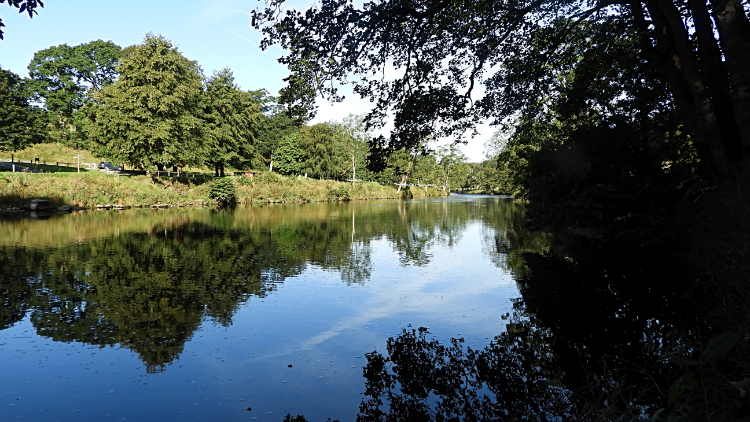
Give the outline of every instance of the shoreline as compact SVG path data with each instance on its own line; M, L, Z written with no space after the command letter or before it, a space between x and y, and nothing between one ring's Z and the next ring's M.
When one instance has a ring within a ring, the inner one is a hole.
M173 177L130 176L126 178L100 173L54 173L50 174L8 173L0 173L0 215L38 211L58 213L69 213L73 211L122 210L138 208L163 209L181 207L219 207L211 198L210 191L215 180L195 180ZM354 184L329 180L300 179L271 173L265 173L251 178L240 176L229 176L225 178L233 181L235 204L242 205L284 203L335 202L381 199L403 199L444 196L449 194L437 188L414 186L408 186L399 192L395 186L366 182ZM32 204L36 201L45 201L41 209Z

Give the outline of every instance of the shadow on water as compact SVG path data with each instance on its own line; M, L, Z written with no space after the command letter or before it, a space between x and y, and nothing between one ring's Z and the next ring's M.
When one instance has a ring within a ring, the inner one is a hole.
M369 352L364 372L365 390L357 421L628 421L636 420L703 421L748 420L750 416L750 370L748 359L735 346L748 340L733 333L722 332L710 315L716 300L691 273L687 264L678 257L661 255L631 245L602 247L576 237L564 248L552 244L551 236L540 233L525 233L519 224L485 239L485 248L506 251L496 265L514 271L522 297L516 300L504 332L496 336L483 350L466 347L460 338L445 344L433 339L426 327L408 328L388 340L386 353ZM285 422L305 422L304 416L287 416Z
M746 420L750 417L748 359L734 350L737 342L748 341L735 334L718 332L704 312L714 306L712 296L701 291L701 284L686 271L685 263L676 258L644 252L635 247L599 248L580 243L569 248L564 256L526 252L501 264L515 271L522 298L516 301L505 331L494 338L488 347L478 350L463 346L463 339L454 339L447 345L431 339L427 328L410 328L388 341L387 353L370 352L364 374L367 384L357 421L531 420L538 421L680 420L701 421ZM496 239L500 247L508 247L507 234L505 239Z

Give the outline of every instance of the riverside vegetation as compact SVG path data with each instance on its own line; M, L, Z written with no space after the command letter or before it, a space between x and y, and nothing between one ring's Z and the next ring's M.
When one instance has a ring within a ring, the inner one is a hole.
M237 203L246 204L257 203L337 201L438 196L445 194L440 188L408 186L399 193L396 187L370 182L352 184L344 182L288 177L270 173L261 173L251 178L244 175L213 180L200 178L135 176L113 176L97 172L49 174L13 173L0 173L0 208L23 207L33 198L47 199L52 205L66 205L90 208L99 204L104 205L145 206L155 204L185 205L212 204L216 202L216 186L225 180L229 182L229 188L218 202L222 204Z

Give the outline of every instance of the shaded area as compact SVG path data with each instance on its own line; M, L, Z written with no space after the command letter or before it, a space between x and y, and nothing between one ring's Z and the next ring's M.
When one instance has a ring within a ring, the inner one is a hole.
M370 352L365 370L366 388L357 421L532 420L645 420L652 416L672 420L746 420L750 413L747 389L750 384L750 364L737 345L746 340L735 334L722 332L717 323L708 317L716 303L689 274L687 265L674 257L659 255L633 247L600 249L574 244L564 257L526 253L514 265L523 262L518 281L523 297L516 302L505 332L495 337L489 346L480 350L464 347L462 338L445 345L431 339L426 328L408 329L388 340L387 353ZM586 249L584 256L575 253Z

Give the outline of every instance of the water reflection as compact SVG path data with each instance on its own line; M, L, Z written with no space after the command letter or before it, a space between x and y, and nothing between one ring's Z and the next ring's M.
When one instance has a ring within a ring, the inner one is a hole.
M288 412L304 414L310 421L346 415L342 420L378 421L417 420L636 420L659 408L673 414L698 411L726 419L748 414L747 398L733 382L743 378L742 360L703 359L708 342L720 335L702 311L714 306L678 257L645 253L636 246L601 247L587 242L525 230L523 204L507 199L454 197L433 200L273 206L221 211L203 209L90 213L39 221L0 221L0 331L14 333L7 358L34 366L32 355L17 357L15 349L31 351L36 345L24 345L26 325L41 338L76 349L115 346L133 351L157 387L147 392L123 387L144 377L143 370L123 377L120 366L108 373L123 393L116 399L101 399L101 408L118 408L120 415L149 420L168 418L187 401L196 408L210 397L214 405L185 419L239 419L247 416L278 420ZM150 402L139 415L127 399ZM239 396L254 400L221 408L217 407ZM12 413L5 406L0 415L27 416L32 413ZM70 365L67 355L53 374ZM0 390L1 402L13 387ZM29 387L27 398L41 392Z
M668 420L746 420L750 415L750 403L747 396L747 357L733 353L733 346L742 340L739 335L718 332L704 315L714 305L711 298L695 289L699 287L680 258L644 251L634 246L601 248L578 239L568 242L564 255L538 253L556 248L542 236L528 233L517 246L511 230L485 236L485 247L508 248L500 264L514 271L523 298L516 300L505 330L485 348L467 347L460 338L447 343L431 339L427 328L408 328L388 341L386 353L370 352L365 372L366 388L357 421L530 420L594 420L646 420L657 413L651 420Z
M448 200L435 203L421 201L356 204L316 204L238 209L233 212L204 209L168 211L98 212L40 221L24 220L0 223L0 301L0 329L5 329L22 320L27 315L39 335L56 341L79 342L98 346L119 345L137 353L149 373L159 372L180 356L185 345L205 318L228 327L238 307L254 298L264 298L280 284L311 266L339 272L342 282L361 285L371 279L373 242L385 239L399 258L400 266L428 266L435 246L453 248L470 221L483 218L485 230L508 230L518 222L519 205L511 201L494 199L502 208L487 215L487 201Z

